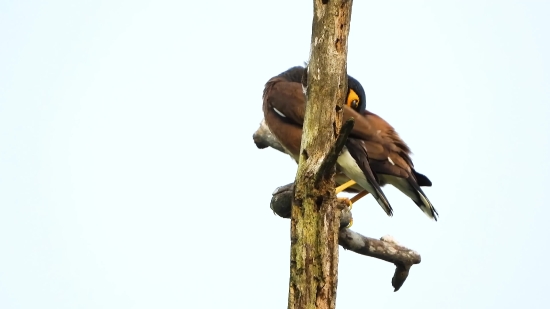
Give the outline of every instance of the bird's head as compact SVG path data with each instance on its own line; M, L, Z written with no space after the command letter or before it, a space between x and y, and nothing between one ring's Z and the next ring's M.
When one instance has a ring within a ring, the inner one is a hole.
M365 92L361 84L354 78L348 75L348 92L346 102L345 104L360 114L364 112L366 108L366 97Z
M346 98L345 104L360 114L365 111L366 107L366 97L365 92L362 86L359 81L352 77L348 75L348 90ZM307 63L306 67L298 66L293 67L282 73L279 76L283 77L292 82L301 82L304 88L304 95L305 93L305 88L307 84Z

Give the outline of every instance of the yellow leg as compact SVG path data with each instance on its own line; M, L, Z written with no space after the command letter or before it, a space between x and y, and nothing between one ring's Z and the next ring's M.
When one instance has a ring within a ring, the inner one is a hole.
M354 196L350 199L343 197L336 197L340 200L343 200L348 206L350 210L352 209L352 205L360 199L368 194L369 192L365 190L363 190Z
M364 190L360 192L350 199L350 200L352 204L356 202L360 199L368 194L369 192L365 190Z
M335 193L337 194L352 186L356 184L356 182L352 180L350 180L344 184L339 186L335 189Z
M346 228L350 228L353 224L353 218L351 218L349 223L346 227Z

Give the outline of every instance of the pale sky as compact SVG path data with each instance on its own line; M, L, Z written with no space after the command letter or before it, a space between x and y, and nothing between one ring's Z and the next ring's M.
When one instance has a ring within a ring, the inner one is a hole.
M0 3L0 308L286 308L289 270L289 221L275 216L268 206L275 187L294 181L296 165L290 158L272 149L258 150L251 139L262 118L261 99L264 83L272 76L308 60L313 1L6 1ZM349 42L348 73L358 79L366 90L367 108L388 120L412 148L415 167L431 179L434 187L424 189L441 216L438 222L430 221L409 199L390 186L384 189L396 213L388 218L371 196L354 204L354 230L370 237L391 235L423 256L400 291L394 294L391 282L394 265L340 249L337 308L546 308L548 304L549 209L547 196L550 180L550 1L462 1L354 1Z

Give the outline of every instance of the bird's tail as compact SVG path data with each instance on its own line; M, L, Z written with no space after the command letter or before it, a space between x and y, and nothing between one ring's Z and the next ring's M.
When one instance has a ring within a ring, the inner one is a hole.
M438 214L433 204L429 200L426 195L412 176L407 177L409 178L391 177L388 178L388 182L390 183L414 201L417 206L429 217L437 222Z
M381 206L388 216L392 216L393 214L393 210L390 204L385 195L377 183L375 187L374 185L373 188L374 188L376 193L372 192L370 192L375 198L379 204ZM373 176L374 183L375 182L376 184L376 179L375 181Z
M420 187L416 187L417 195L420 201L418 201L414 200L417 205L427 216L436 221L439 215L435 208L424 193Z

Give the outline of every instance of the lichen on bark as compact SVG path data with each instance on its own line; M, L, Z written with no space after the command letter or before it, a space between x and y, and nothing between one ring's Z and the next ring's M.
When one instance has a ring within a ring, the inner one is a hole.
M342 107L347 91L347 41L350 23L352 0L334 0L328 1L314 0L314 10L310 59L308 64L306 92L307 102L298 170L296 176L294 197L291 213L291 259L288 308L295 309L315 308L328 309L335 309L338 267L338 235L340 224L340 211L337 206L334 191L334 167L321 169L335 143L342 124Z

